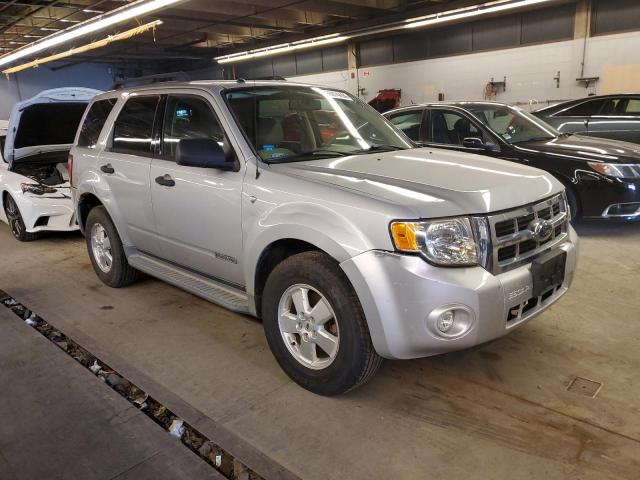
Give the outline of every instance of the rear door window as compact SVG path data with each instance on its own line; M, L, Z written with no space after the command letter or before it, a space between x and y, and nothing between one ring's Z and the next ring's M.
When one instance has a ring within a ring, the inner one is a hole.
M607 99L595 99L597 100L586 101L584 102L569 108L566 110L558 113L557 116L566 117L587 117L595 115L599 113L606 102L607 104Z
M161 150L161 156L170 159L175 159L176 148L181 139L213 139L223 146L224 134L221 125L211 107L205 99L194 96L177 96L170 95L166 103Z
M97 142L101 131L105 123L107 118L117 100L112 98L94 102L90 107L80 131L77 145L81 147L87 147L91 148L95 146Z
M153 129L156 110L160 97L158 96L142 96L140 97L133 97L126 101L115 122L114 127L112 151L119 153L124 153L145 156L152 156L152 145Z
M413 110L411 111L400 112L389 116L389 120L397 127L401 130L411 139L415 141L420 141L420 135L423 112L422 114L422 110Z

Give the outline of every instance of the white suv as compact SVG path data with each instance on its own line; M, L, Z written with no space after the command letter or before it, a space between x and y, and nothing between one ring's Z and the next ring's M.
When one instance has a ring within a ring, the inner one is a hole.
M109 286L123 287L145 272L225 307L260 317L272 352L286 373L305 388L324 395L342 393L370 379L383 358L402 359L432 355L475 345L502 336L550 306L568 290L575 269L577 236L571 226L562 185L543 171L477 155L415 147L402 132L357 98L340 90L286 82L201 81L110 92L96 97L85 116L95 124L98 111L104 126L94 142L73 147L72 189L81 229L85 232L89 254L97 275Z

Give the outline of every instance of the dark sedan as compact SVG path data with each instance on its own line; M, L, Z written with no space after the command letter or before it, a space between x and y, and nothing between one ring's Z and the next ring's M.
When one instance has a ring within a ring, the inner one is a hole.
M482 154L529 165L548 171L566 186L573 219L608 219L631 220L640 219L640 146L631 143L559 132L554 128L520 108L492 102L459 102L430 104L400 108L385 113L386 117L415 141L424 145Z
M535 111L533 114L553 126L561 132L578 134L640 143L640 94L622 94L620 95L608 95L594 96L561 103Z

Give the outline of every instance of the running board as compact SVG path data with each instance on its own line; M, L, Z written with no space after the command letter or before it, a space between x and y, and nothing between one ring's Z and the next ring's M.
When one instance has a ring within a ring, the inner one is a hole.
M216 281L167 263L136 251L128 257L128 261L131 266L141 271L187 291L213 303L239 313L249 314L248 298L247 293Z

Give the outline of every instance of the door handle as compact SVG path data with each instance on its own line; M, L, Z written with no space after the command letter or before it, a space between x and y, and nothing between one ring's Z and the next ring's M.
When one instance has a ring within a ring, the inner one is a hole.
M110 163L101 166L100 169L103 172L108 174L112 174L115 173L115 170Z
M160 185L164 186L171 187L175 186L175 182L168 173L164 175L155 178L155 182Z

